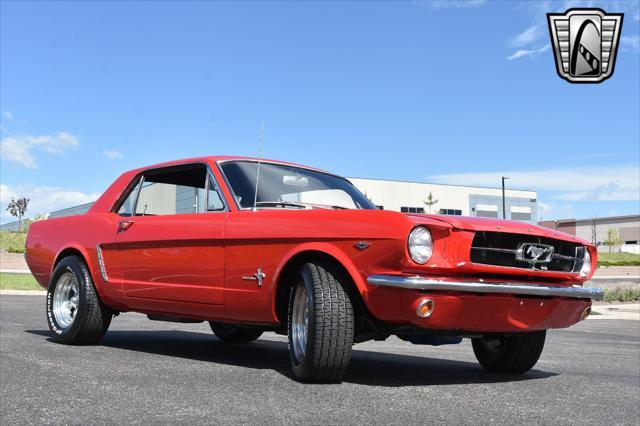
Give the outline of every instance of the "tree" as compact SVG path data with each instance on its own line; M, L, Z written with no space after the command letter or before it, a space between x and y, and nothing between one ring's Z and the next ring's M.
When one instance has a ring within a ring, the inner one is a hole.
M20 232L23 232L22 225L22 220L27 210L30 199L23 197L16 200L13 197L8 205L6 210L13 216L18 218Z
M605 245L609 247L609 251L611 254L611 248L617 246L621 245L624 241L620 238L618 230L615 228L609 228L607 232L607 238L604 242L604 246Z
M430 191L429 193L426 200L423 201L423 202L428 209L428 212L431 213L432 207L436 204L438 203L438 199L435 199Z

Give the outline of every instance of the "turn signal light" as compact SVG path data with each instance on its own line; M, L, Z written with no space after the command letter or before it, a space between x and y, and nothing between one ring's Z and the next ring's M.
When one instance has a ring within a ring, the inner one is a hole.
M431 315L433 311L435 306L435 302L433 300L429 299L424 299L418 306L416 312L417 316L425 318L430 316Z

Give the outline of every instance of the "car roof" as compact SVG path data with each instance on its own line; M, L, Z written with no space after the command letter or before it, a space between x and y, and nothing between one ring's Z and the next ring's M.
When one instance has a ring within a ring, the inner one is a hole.
M215 163L227 161L251 161L255 162L260 161L267 163L283 164L286 165L303 168L327 174L334 175L336 174L324 170L304 165L278 160L269 159L265 158L259 159L255 157L237 156L205 156L201 157L195 157L169 161L142 167L129 171L129 173L134 173L136 174L147 170L191 163L208 163L210 162Z

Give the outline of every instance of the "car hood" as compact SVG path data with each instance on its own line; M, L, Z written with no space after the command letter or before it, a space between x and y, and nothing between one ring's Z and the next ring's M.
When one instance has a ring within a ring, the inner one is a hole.
M484 231L536 235L544 237L574 242L578 242L585 245L591 245L588 241L582 239L559 231L523 222L486 218L459 216L433 215L426 214L408 214L407 216L418 223L427 220L433 220L446 223L455 229L473 231Z

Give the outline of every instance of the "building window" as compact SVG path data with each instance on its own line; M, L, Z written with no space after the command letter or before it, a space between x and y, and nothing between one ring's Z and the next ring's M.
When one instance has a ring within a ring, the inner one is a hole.
M439 212L439 214L448 215L462 215L462 211L461 210L453 209L440 209Z
M527 206L511 206L510 211L510 218L513 220L527 221L531 221L531 207Z
M529 221L531 220L531 213L525 213L515 212L511 212L511 218L512 220Z
M494 218L498 218L498 206L491 204L476 204L475 209L476 216L481 217Z
M420 207L401 207L401 212L404 213L424 213L424 208Z
M497 218L498 216L498 212L496 211L488 211L476 209L476 216L481 217L493 218Z

